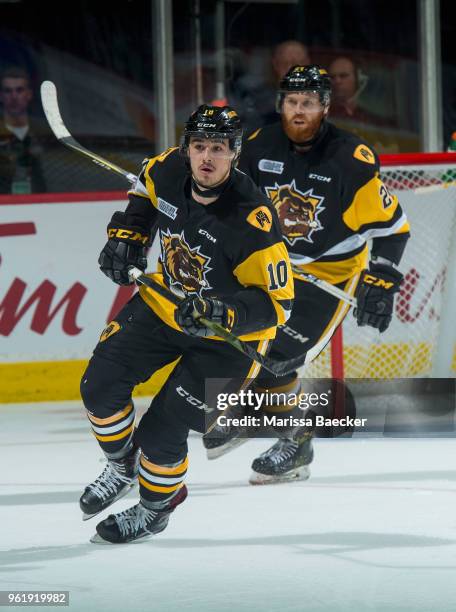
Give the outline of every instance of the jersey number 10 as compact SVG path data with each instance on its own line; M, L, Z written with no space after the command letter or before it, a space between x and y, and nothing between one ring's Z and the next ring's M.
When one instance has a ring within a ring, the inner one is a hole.
M274 263L269 263L267 267L268 272L270 281L269 284L269 290L276 290L284 287L287 285L288 277L288 271L287 266L285 260L280 260L274 267Z

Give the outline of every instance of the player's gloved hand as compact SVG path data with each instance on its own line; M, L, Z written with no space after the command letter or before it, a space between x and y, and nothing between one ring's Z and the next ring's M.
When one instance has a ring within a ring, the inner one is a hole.
M400 285L403 278L402 274L392 266L384 264L377 264L371 263L369 270L365 270L362 275L356 291L357 305L353 312L359 326L367 325L379 329L380 332L384 332L388 327L392 319L393 308L394 304L394 294L399 291Z
M202 317L221 325L231 332L236 320L236 313L234 308L217 299L211 298L200 298L196 296L191 296L182 301L177 308L175 312L175 318L176 322L182 329L184 333L193 336L202 337L213 336L215 333L198 320Z
M117 284L122 285L128 285L132 282L128 274L129 267L134 266L144 271L147 266L147 249L150 241L149 230L141 224L142 219L122 212L115 212L108 226L108 241L101 252L98 261L102 272Z

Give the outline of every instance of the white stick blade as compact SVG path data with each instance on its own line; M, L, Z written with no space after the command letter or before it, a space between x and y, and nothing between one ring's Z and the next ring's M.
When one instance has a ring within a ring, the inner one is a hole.
M71 136L64 124L59 110L57 98L57 92L55 84L51 81L43 81L40 88L42 104L46 117L51 128L56 137L60 139Z

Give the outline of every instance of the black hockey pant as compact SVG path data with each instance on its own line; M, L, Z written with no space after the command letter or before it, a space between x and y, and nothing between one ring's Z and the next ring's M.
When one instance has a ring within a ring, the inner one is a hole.
M81 381L81 394L94 433L101 447L108 457L121 457L134 441L141 449L140 476L140 496L147 500L157 502L165 500L174 494L182 486L187 466L187 438L190 429L204 433L208 420L208 412L218 392L238 392L240 381L254 378L260 369L258 365L223 341L193 338L164 324L137 294L130 301L103 332ZM140 421L138 428L134 430L134 406L132 400L132 392L135 386L149 379L154 372L180 357L180 361ZM250 344L259 352L265 355L269 341L255 341ZM205 392L207 379L212 379L209 399ZM213 379L221 379L215 385Z

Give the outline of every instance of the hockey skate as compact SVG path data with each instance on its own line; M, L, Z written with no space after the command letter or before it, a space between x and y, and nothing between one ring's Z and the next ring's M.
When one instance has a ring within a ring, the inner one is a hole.
M181 504L187 498L187 489L184 484L182 487L169 503L160 509L154 509L145 505L142 501L130 508L114 515L110 515L104 520L99 523L96 528L97 532L90 540L92 543L105 544L123 544L133 542L145 541L164 530L168 524L170 514L173 512L177 505Z
M84 492L79 501L81 509L83 513L83 520L87 520L98 514L122 497L137 483L137 478L139 470L139 464L140 450L135 446L126 457L114 460L109 459L107 464L101 475L92 483L85 488Z
M223 426L216 424L209 432L203 435L203 444L206 450L208 460L216 459L226 454L232 450L248 441L247 429L244 427L240 427L229 424ZM234 418L241 418L244 414L244 409L239 406L235 406L224 412L229 419Z
M310 476L310 470L309 466L313 459L312 435L310 435L299 441L289 438L281 438L270 448L254 460L252 464L252 473L249 480L250 484L256 485L261 484L272 484L297 480L307 480Z

